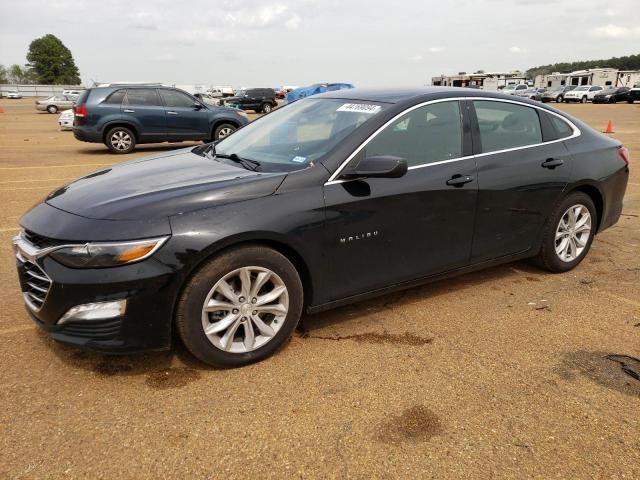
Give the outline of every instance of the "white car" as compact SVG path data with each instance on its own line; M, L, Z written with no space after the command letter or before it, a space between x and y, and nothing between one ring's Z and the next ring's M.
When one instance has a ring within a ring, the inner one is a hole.
M7 98L10 99L21 99L22 97L22 96L19 92L15 91L8 91L7 94Z
M506 86L501 91L501 93L513 95L519 95L524 93L530 88L528 85L524 84L510 84Z
M579 86L574 89L569 91L565 93L563 102L564 101L565 103L570 102L578 102L585 103L588 101L592 101L594 96L604 88L600 86L583 85L585 86Z
M73 89L69 90L64 90L62 91L62 95L79 96L85 91L83 90L76 90Z
M63 110L58 119L58 123L61 130L72 130L74 121L74 116L73 109Z

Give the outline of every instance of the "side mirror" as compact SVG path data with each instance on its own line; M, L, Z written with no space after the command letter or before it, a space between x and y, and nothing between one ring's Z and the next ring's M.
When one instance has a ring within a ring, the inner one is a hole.
M366 157L351 169L344 172L340 177L344 179L371 178L399 178L405 175L408 169L407 161L403 158L389 155L376 156Z
M195 102L193 103L193 107L195 110L199 110L203 108L203 105L197 102Z

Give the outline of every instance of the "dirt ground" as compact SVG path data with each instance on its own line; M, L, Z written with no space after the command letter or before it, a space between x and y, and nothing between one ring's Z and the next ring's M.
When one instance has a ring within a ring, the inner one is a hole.
M606 357L612 354L640 357L640 167L640 104L559 106L601 130L611 118L616 136L632 150L632 174L620 223L598 236L588 257L575 271L560 275L545 274L524 261L387 296L304 319L304 327L280 353L262 363L236 370L215 370L196 362L180 345L170 352L112 358L57 344L38 331L24 311L10 246L21 214L60 183L126 158L110 155L104 146L76 142L71 132L57 131L57 115L35 112L33 100L3 101L0 126L0 415L0 478L533 478L640 478L640 382L623 372L620 363ZM144 146L126 159L176 147L176 145Z

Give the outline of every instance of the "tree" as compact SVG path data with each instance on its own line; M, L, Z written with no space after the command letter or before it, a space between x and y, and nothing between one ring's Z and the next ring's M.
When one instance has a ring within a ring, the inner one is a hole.
M69 49L55 35L48 34L31 42L27 56L27 59L31 65L38 82L44 84L80 84L80 78L79 72L72 55Z
M13 64L8 70L8 82L16 84L27 84L35 82L35 78L32 70L28 67L24 67L24 68L17 64Z
M8 72L5 66L4 65L0 65L0 84L4 84L9 83Z
M574 71L603 67L608 67L620 70L636 70L640 69L640 54L620 57L614 57L607 59L584 61L568 62L564 62L548 65L543 65L529 69L526 73L528 78L533 79L538 75L550 74L554 72L567 73Z

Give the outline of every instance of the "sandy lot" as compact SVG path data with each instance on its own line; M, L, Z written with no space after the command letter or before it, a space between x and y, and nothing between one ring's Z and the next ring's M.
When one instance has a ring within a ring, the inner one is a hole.
M10 245L20 214L60 183L103 166L176 146L144 146L128 157L112 156L104 146L76 142L70 132L57 131L57 115L35 112L32 100L2 100L0 118L0 361L0 478L619 478L640 478L640 382L622 372L621 365L606 358L611 354L640 356L640 168L640 104L560 106L602 131L611 118L616 134L632 152L632 174L620 223L597 237L588 258L573 272L551 276L522 261L306 318L302 329L277 356L247 368L219 371L198 363L180 346L167 353L108 358L56 344L36 329L23 308Z

